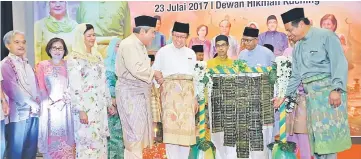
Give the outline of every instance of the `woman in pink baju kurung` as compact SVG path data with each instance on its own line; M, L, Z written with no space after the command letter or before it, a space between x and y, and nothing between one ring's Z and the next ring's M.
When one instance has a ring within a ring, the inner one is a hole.
M70 102L68 102L70 98L66 92L68 85L68 81L66 65L62 58L67 54L67 49L63 40L59 38L54 38L49 41L46 51L52 59L50 60L41 61L36 68L36 74L39 84L42 100L42 108L40 116L39 129L39 137L38 143L39 151L44 154L44 158L48 159L74 159L74 136L72 115Z

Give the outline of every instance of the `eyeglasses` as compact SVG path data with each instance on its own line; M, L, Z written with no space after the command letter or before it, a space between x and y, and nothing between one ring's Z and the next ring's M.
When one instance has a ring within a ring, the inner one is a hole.
M52 46L51 51L62 51L60 52L64 51L64 48L60 47L59 48L55 47L53 47Z
M216 43L216 48L224 48L228 46L227 44L217 45Z
M242 39L242 42L247 43L248 43L256 39L257 38L252 38L254 39Z

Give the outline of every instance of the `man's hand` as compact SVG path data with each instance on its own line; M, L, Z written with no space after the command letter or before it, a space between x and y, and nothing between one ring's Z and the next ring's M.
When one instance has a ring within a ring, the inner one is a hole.
M195 111L194 109L195 113L196 114L197 114L199 110L199 104L197 100L195 100Z
M38 114L40 110L40 107L38 103L36 102L38 101L34 101L30 100L28 104L30 105L30 110L32 114Z
M115 98L112 98L112 106L116 108L117 107L116 100Z
M337 91L331 91L331 92L329 96L329 104L333 106L335 107L333 108L336 108L341 105L341 93Z
M80 122L83 124L88 124L88 117L86 113L87 112L81 111L79 113Z
M116 113L117 115L117 110L114 106L110 106L109 108L108 106L108 114L111 116L115 115Z
M273 100L274 104L274 108L277 109L279 108L281 104L285 101L286 98L274 98Z
M8 116L9 114L10 109L8 104L4 99L4 102L2 104L2 109L4 113L4 116Z
M154 75L155 79L160 86L164 81L162 73L159 71L155 71Z

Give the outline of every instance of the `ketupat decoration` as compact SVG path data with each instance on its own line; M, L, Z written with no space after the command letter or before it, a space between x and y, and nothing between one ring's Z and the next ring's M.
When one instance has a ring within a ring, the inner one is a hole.
M279 109L280 113L280 118L279 122L280 130L280 141L277 141L268 145L269 148L272 149L272 158L275 159L296 159L295 151L296 145L294 142L287 142L286 125L286 112L292 112L293 106L294 108L294 103L288 100L283 103L282 104ZM276 83L277 93L277 97L282 98L285 96L286 91L289 79L291 75L291 59L283 56L280 56L275 59L276 65L276 70L277 78Z
M200 121L199 130L199 139L196 145L192 147L206 152L210 148L215 149L213 143L205 139L206 126L205 117L205 106L207 102L205 96L210 96L212 91L211 91L213 84L211 78L213 74L234 74L236 75L242 73L267 73L270 77L269 81L271 85L278 81L285 81L285 79L279 78L285 76L278 73L282 71L282 68L279 61L272 66L268 67L248 67L245 61L241 60L235 60L232 67L225 67L219 66L212 68L207 69L206 62L197 62L195 68L196 76L195 74L196 92L197 98L199 105L199 123ZM294 152L295 143L281 143L274 146L280 148L280 150L290 152ZM289 62L288 64L283 62L282 66L285 67L285 66L289 67L291 66L289 60L285 60ZM208 90L208 95L205 94L205 88L209 89ZM274 142L268 146L273 146ZM288 72L290 75L290 70Z

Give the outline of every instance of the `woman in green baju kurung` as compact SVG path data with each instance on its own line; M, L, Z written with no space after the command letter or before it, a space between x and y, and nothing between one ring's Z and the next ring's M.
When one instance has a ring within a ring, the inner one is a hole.
M108 123L110 131L110 137L108 140L108 159L123 159L124 157L124 149L123 138L122 129L119 116L116 109L115 110L116 113L114 115L110 115L108 119ZM115 85L117 78L115 74L115 65L116 53L119 46L119 44L121 40L119 38L116 38L112 39L107 49L107 54L105 60L106 71L107 83L108 87L109 87L112 99L112 105L116 107L115 96Z

